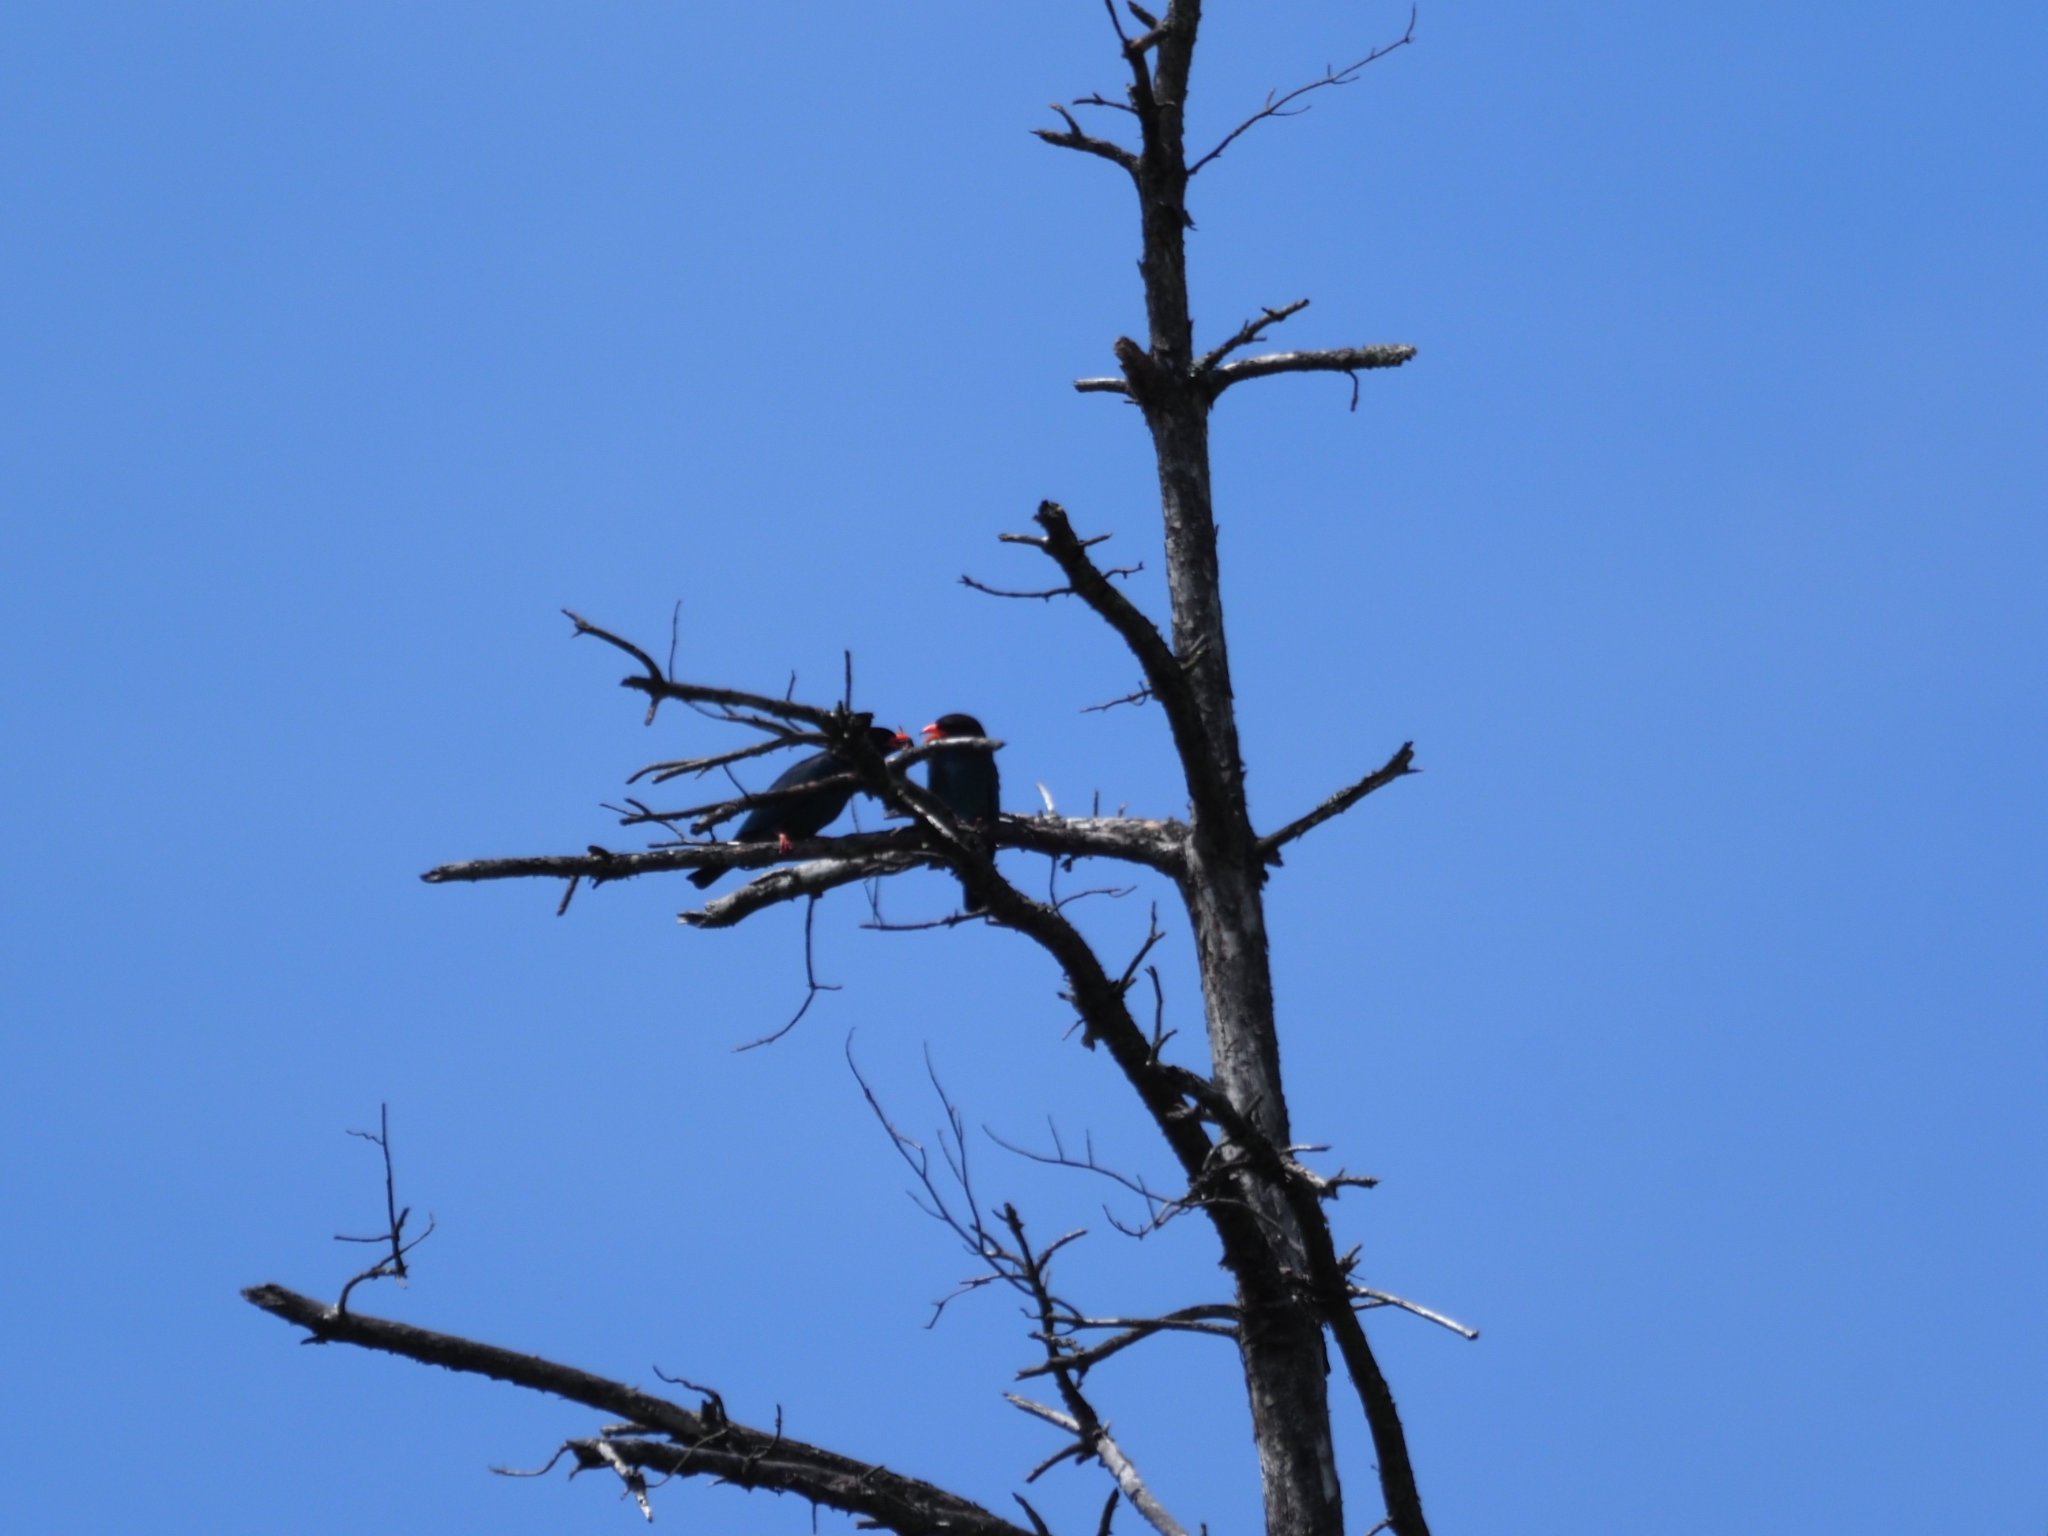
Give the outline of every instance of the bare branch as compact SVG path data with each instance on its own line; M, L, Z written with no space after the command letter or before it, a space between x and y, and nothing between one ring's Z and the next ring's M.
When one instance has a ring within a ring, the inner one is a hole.
M1167 1332L1203 1334L1230 1339L1237 1338L1236 1308L1225 1305L1189 1307L1158 1318L1132 1319L1062 1318L1059 1325L1062 1332L1053 1336L1065 1346L1057 1361L1049 1359L1017 1372L1019 1380L1044 1375L1061 1365L1081 1377L1093 1366L1142 1341ZM1073 1347L1067 1336L1075 1330L1116 1326L1122 1330L1099 1344L1083 1348ZM1226 1317L1230 1322L1215 1321Z
M782 1026L769 1034L734 1047L735 1052L743 1052L776 1042L791 1032L807 1013L810 1007L821 993L843 990L839 984L825 984L818 981L815 974L813 939L815 913L821 895L813 892L807 902L804 921L804 960L807 988L806 996L795 1014Z
M1362 1286L1353 1286L1350 1291L1360 1308L1390 1306L1410 1313L1444 1328L1470 1341L1476 1341L1480 1335L1479 1330L1468 1327L1436 1311L1385 1292Z
M1078 594L1072 586L1022 590L997 588L964 574L959 578L960 583L983 594L1006 599L1045 600ZM1102 574L1109 579L1122 579L1141 572L1145 567L1139 562L1128 566L1104 568ZM1002 542L1028 543L1036 548L1040 541L1017 535L1003 535ZM1083 542L1085 547L1102 541L1104 536Z
M699 926L720 927L776 902L925 862L925 838L918 829L905 827L881 832L797 840L786 854L774 843L715 843L689 844L618 853L594 845L582 854L529 856L452 862L426 871L419 878L430 884L474 883L506 879L588 880L593 886L647 875L704 868L761 869L795 858L828 858L845 876L822 881L816 870L798 879L759 890L750 887L706 904ZM1175 876L1181 865L1187 829L1178 821L1116 817L1061 818L1004 815L992 830L994 845L1075 858L1105 858L1138 864Z
M741 761L774 752L796 744L830 745L828 739L817 734L792 731L782 728L780 734L745 747L726 752L693 758L660 762L647 765L629 776L626 782L630 784L650 775L652 783L661 783L685 774L697 775Z
M1165 1195L1151 1188L1141 1175L1129 1175L1099 1162L1094 1153L1091 1136L1083 1154L1077 1157L1067 1152L1055 1126L1052 1130L1055 1151L1044 1153L1010 1140L985 1126L984 1133L1004 1150L1038 1164L1094 1173L1122 1187L1145 1202L1150 1224L1160 1224L1163 1213L1182 1208L1192 1203L1188 1198Z
M994 587L964 574L959 579L961 584L986 595L1008 599L1033 600L1048 600L1058 597L1075 595L1071 586L1037 589L1009 589Z
M1178 754L1187 774L1190 796L1198 806L1220 811L1224 786L1215 771L1214 756L1185 671L1156 626L1122 592L1113 587L1087 554L1087 545L1075 535L1065 510L1052 501L1043 501L1034 519L1046 532L1042 539L1013 535L1006 538L1038 547L1059 566L1077 595L1117 632L1139 663L1148 688L1165 710Z
M1053 103L1051 107L1064 121L1066 128L1062 131L1041 128L1032 130L1033 135L1050 144L1075 150L1107 160L1135 176L1138 168L1138 157L1128 150L1112 142L1087 133L1064 105Z
M1416 356L1416 347L1406 344L1388 344L1372 346L1266 354L1218 365L1203 376L1212 400L1231 385L1251 379L1285 373L1332 372L1354 374L1358 371L1397 367Z
M1280 95L1269 94L1265 105L1230 131L1215 147L1195 160L1185 173L1190 178L1221 155L1230 144L1260 121L1270 118L1298 115L1305 107L1287 110L1296 100L1318 89L1354 83L1361 71L1381 58L1413 41L1417 16L1416 9L1412 6L1406 29L1400 37L1376 48L1365 57L1341 69L1328 69L1322 77Z
M657 682L665 681L667 675L646 652L632 642L612 632L592 624L574 611L563 608L562 613L571 619L577 635L590 635L624 652L640 663L651 679Z
M595 1452L602 1461L618 1474L630 1495L634 1498L645 1520L652 1522L654 1515L644 1474L640 1468L627 1462L608 1438L595 1443Z
M1280 850L1287 844L1346 811L1368 795L1404 776L1421 771L1412 767L1413 741L1404 743L1387 762L1345 789L1329 797L1312 811L1259 840L1258 851L1264 862L1281 864Z
M375 1264L346 1281L336 1304L336 1311L346 1313L349 1296L358 1284L380 1278L396 1278L402 1283L408 1276L407 1255L435 1231L434 1219L430 1216L426 1228L409 1242L404 1237L404 1227L411 1214L410 1206L400 1210L395 1199L395 1178L388 1120L388 1104L380 1104L380 1132L349 1131L348 1135L371 1142L379 1148L382 1156L387 1210L386 1232L364 1237L337 1235L335 1240L340 1242L389 1244L389 1252Z
M1150 1492L1127 1457L1122 1452L1104 1426L1096 1426L1089 1449L1115 1477L1122 1493L1162 1536L1187 1536L1185 1529L1173 1518ZM1083 1426L1076 1417L1014 1394L1006 1393L1005 1399L1023 1411L1072 1434L1079 1440L1084 1438Z
M1150 701L1154 696L1149 686L1142 685L1126 695L1083 707L1080 712L1084 713L1097 712L1106 712L1116 707L1127 705L1138 706Z
M740 1487L790 1493L863 1518L904 1536L926 1536L941 1529L953 1536L1030 1536L1030 1532L943 1488L817 1447L728 1421L713 1426L701 1415L628 1385L538 1357L397 1322L344 1313L278 1285L260 1285L242 1293L257 1308L310 1331L306 1342L350 1344L465 1373L485 1376L586 1406L670 1437L671 1442L609 1439L605 1441L626 1465L731 1482ZM580 1457L593 1442L571 1443Z
M680 912L678 921L693 928L714 929L733 926L761 910L803 897L815 898L830 890L915 867L930 860L908 849L901 851L883 851L860 858L826 858L775 869L731 893L706 903L701 910ZM916 834L906 830L822 841L833 843L864 842L910 838ZM808 845L800 841L795 847L800 851ZM756 845L720 845L751 848Z
M1077 98L1069 105L1103 108L1135 115L1135 108L1128 103L1109 100L1098 93L1092 93L1086 96Z
M1258 339L1265 330L1308 307L1310 300L1303 298L1277 308L1264 307L1261 318L1246 321L1233 336L1197 360L1194 370L1199 376L1214 368L1232 353Z
M1419 1491L1395 1400L1355 1313L1347 1305L1334 1313L1325 1308L1325 1316L1360 1401L1379 1459L1379 1478L1382 1497L1388 1513L1387 1525L1400 1536L1426 1536L1428 1527L1422 1512ZM1327 1241L1327 1227L1320 1232Z
M1032 1505L1019 1494L1013 1493L1013 1497L1029 1518L1036 1536L1052 1536L1052 1532Z
M569 879L580 875L594 886L651 874L700 869L759 869L794 858L823 856L841 860L870 858L872 874L907 866L878 856L915 850L920 840L911 828L886 832L794 840L790 852L782 852L776 843L710 843L681 845L618 853L592 844L583 854L533 856L461 861L438 866L421 874L421 881L432 884L474 883L518 878ZM706 911L721 905L712 901Z

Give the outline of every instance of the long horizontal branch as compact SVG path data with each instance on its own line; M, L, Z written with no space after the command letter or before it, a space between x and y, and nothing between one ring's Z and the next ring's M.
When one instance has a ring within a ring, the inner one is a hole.
M1403 744L1386 763L1343 790L1327 798L1313 810L1259 840L1257 847L1259 855L1267 862L1280 863L1279 850L1323 823L1343 813L1368 795L1400 778L1419 771L1413 768L1414 745L1412 741Z
M682 911L677 919L686 926L702 929L730 928L765 909L804 898L816 898L838 888L909 869L931 861L919 851L874 854L860 859L820 859L773 869L729 894L707 901L701 909Z
M905 1536L1030 1536L1030 1532L943 1488L806 1443L695 1412L625 1384L538 1357L402 1323L337 1312L327 1304L276 1285L256 1285L242 1293L257 1308L310 1331L312 1341L349 1344L464 1373L485 1376L590 1407L676 1441L672 1447L654 1441L608 1440L617 1455L677 1474L704 1476L750 1488L790 1493L850 1513Z
M894 856L915 854L924 847L924 835L915 828L900 827L878 832L795 840L787 853L773 843L710 842L622 852L594 848L582 854L524 856L457 861L430 868L419 877L429 884L475 883L506 879L585 879L594 885L646 875L706 868L752 870L804 859L867 864L839 884L899 867ZM1173 876L1180 868L1186 829L1180 821L1133 818L1071 818L1004 815L993 830L994 844L1063 857L1111 859L1141 865ZM780 900L806 893L792 889Z
M1025 817L1004 814L995 827L995 841L998 847L1012 847L1062 857L1106 858L1149 866L1172 877L1183 868L1187 826L1178 820L1113 817L1099 818L1065 818L1048 815Z
M1285 373L1329 372L1347 373L1400 366L1415 357L1417 349L1410 344L1383 344L1370 346L1273 353L1222 363L1206 373L1206 384L1212 399L1234 384L1251 379Z
M914 850L921 840L912 829L794 840L786 853L775 842L690 844L618 853L594 847L584 854L527 856L457 861L434 867L420 875L423 882L433 884L473 883L518 878L572 879L580 876L594 885L652 874L701 869L756 869L807 858L849 860Z
M1128 1348L1164 1332L1199 1333L1235 1340L1237 1308L1225 1305L1201 1305L1154 1318L1134 1319L1059 1319L1057 1340L1061 1347L1056 1356L1017 1371L1020 1380L1064 1369L1080 1374ZM1076 1347L1071 1337L1072 1330L1083 1328L1119 1327L1123 1330L1090 1347Z
M1231 385L1251 379L1286 373L1336 372L1355 375L1359 371L1401 366L1418 354L1411 344L1380 344L1367 346L1272 353L1199 367L1194 372L1212 401ZM1074 380L1073 388L1080 393L1108 393L1134 397L1129 380L1119 376L1091 376ZM1226 355L1236 338L1211 356ZM1291 313L1300 306L1289 306L1285 313Z

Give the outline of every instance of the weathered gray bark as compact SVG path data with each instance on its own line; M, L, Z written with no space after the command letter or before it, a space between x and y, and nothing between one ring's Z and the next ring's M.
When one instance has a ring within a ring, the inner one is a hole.
M1147 342L1117 344L1125 392L1141 409L1152 440L1161 498L1173 662L1188 696L1174 727L1190 790L1190 831L1178 880L1196 940L1215 1086L1271 1149L1291 1145L1275 1018L1263 898L1266 858L1247 807L1224 620L1208 444L1208 411L1227 383L1219 354L1197 360L1187 293L1185 103L1201 12L1199 0L1176 0L1149 34L1124 43L1142 149L1117 161L1131 174L1140 204ZM1312 1199L1304 1206L1281 1184L1248 1167L1237 1179L1237 1195L1259 1212L1260 1252L1244 1255L1225 1242L1243 1319L1239 1341L1262 1472L1268 1536L1340 1536L1344 1523L1328 1411L1323 1329L1335 1326L1344 1358L1363 1399L1379 1456L1390 1522L1400 1536L1427 1536L1398 1414L1347 1299L1324 1217ZM1099 153L1072 122L1050 141ZM1329 361L1305 361L1239 373L1319 370ZM1407 360L1413 349L1389 348L1371 359L1383 365Z

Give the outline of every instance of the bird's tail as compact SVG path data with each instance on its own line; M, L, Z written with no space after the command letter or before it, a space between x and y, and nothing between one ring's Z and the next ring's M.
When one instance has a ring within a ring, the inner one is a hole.
M716 868L700 868L689 873L688 877L691 882L700 889L709 887L722 877L727 871Z
M969 824L966 830L976 849L985 856L993 856L993 844L986 827L978 822ZM961 882L964 913L968 915L977 915L986 911L986 904L975 895L963 877Z

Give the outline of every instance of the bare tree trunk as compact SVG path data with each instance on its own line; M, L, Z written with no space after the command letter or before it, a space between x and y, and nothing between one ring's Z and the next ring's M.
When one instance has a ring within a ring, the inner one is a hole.
M1190 832L1180 886L1196 940L1214 1083L1272 1149L1291 1145L1276 1029L1263 896L1266 858L1248 812L1224 622L1208 446L1208 412L1227 381L1216 376L1223 354L1196 358L1187 284L1185 105L1201 0L1176 0L1148 34L1123 41L1143 147L1120 161L1132 176L1140 203L1147 346L1123 339L1116 346L1126 392L1141 408L1153 443L1161 498L1173 661L1185 683L1192 716L1176 731L1191 798ZM1268 1536L1338 1536L1344 1522L1332 1446L1322 1334L1332 1302L1343 1306L1340 1277L1315 1262L1295 1204L1273 1180L1245 1174L1235 1193L1254 1207L1265 1238L1258 1255L1231 1255L1242 1319L1239 1341L1262 1472ZM1426 1536L1392 1399L1373 1364L1370 1417L1381 1454L1400 1466L1387 1503L1401 1536ZM1098 152L1070 119L1066 146ZM1335 1259L1319 1210L1320 1249Z
M1196 940L1214 1080L1235 1108L1276 1148L1291 1142L1280 1067L1262 892L1264 872L1246 802L1223 615L1208 448L1209 395L1196 374L1184 247L1186 175L1181 110L1200 7L1189 2L1169 9L1146 127L1138 174L1149 348L1120 347L1120 358L1153 440L1160 488L1174 657L1187 678L1200 727L1204 784L1191 781L1191 833L1181 888ZM1293 1536L1341 1536L1344 1521L1331 1437L1321 1319L1308 1291L1305 1245L1289 1204L1265 1180L1246 1178L1240 1191L1268 1227L1267 1261L1238 1273L1239 1341L1263 1479L1267 1532Z

